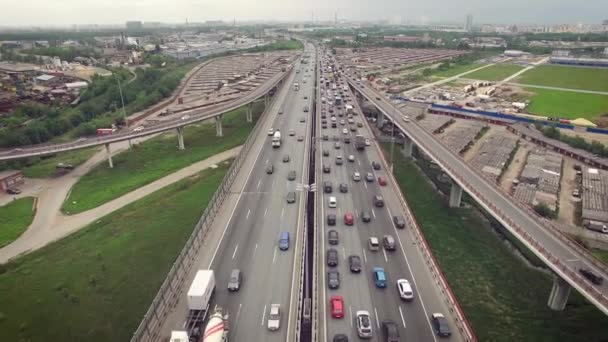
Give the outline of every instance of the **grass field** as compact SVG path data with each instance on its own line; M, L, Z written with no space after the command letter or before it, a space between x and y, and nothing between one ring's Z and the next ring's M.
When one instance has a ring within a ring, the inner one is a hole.
M548 275L527 266L510 251L491 229L488 222L472 209L450 209L445 200L437 194L426 178L412 162L406 161L400 153L396 153L395 172L401 188L419 223L441 267L475 331L479 341L574 341L604 341L608 333L608 318L573 290L566 311L558 312L550 310L546 305L551 288L551 279Z
M0 247L7 245L20 236L32 222L35 212L33 207L34 199L33 197L25 197L13 201L5 205L0 207Z
M444 78L455 76L462 73L478 68L488 64L474 63L473 64L459 65L452 66L450 69L443 71L438 72L433 74L433 76L442 77L446 77Z
M608 95L589 94L566 91L532 88L524 88L528 92L536 93L531 99L528 111L535 114L553 116L558 116L571 119L580 118L592 119L600 115L608 112Z
M259 103L254 106L254 123L247 123L245 119L245 108L241 108L224 116L223 123L223 138L216 137L215 124L190 125L185 128L184 135L186 150L180 152L177 148L177 137L172 133L148 140L130 150L119 154L113 158L115 168L111 169L104 163L98 165L78 181L72 189L70 196L63 204L62 211L67 214L75 214L98 206L180 169L221 152L242 144L246 139L263 109L263 105Z
M548 86L575 89L602 91L608 92L608 69L604 68L594 68L548 65L542 65L525 72L514 81L524 84Z
M142 318L175 259L187 239L205 207L225 175L229 165L225 163L218 168L205 170L196 176L176 183L99 220L95 223L68 237L16 260L0 269L0 341L128 341Z
M473 79L492 81L500 81L510 76L523 69L523 67L518 65L510 64L496 64L494 65L475 72L468 74L462 77Z

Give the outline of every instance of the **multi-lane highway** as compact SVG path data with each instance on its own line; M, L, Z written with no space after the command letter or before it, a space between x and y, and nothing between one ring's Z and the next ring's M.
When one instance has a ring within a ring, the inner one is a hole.
M382 164L380 170L373 170L372 161L381 163L380 152L376 143L372 142L362 151L355 150L354 141L355 135L360 134L371 139L371 133L349 90L341 89L347 83L339 78L335 79L336 88L323 86L328 75L329 56L320 65L320 85L318 96L317 152L316 172L318 213L317 232L321 235L319 251L319 288L323 292L318 296L320 311L319 333L322 341L330 341L338 334L346 334L350 341L358 340L355 317L356 311L365 310L371 314L374 341L384 341L381 329L383 321L391 320L397 324L402 341L434 341L438 339L431 326L430 315L435 312L441 312L447 315L447 308L436 288L432 277L417 247L413 245L414 239L409 226L398 230L393 222L392 216L405 214L397 197L396 187L387 176L386 165ZM414 290L414 300L408 302L400 299L396 284L399 278L408 279ZM332 318L329 300L334 294L344 297L345 318ZM388 277L387 287L383 289L376 287L372 273L373 267L383 267ZM351 125L343 103L339 106L332 104L335 95L345 97L349 104L355 106ZM338 289L328 289L327 274L332 269L340 272L340 285ZM348 258L351 254L359 256L362 263L362 270L359 274L350 272ZM330 247L338 250L339 260L337 267L327 266L326 252ZM382 242L384 235L392 235L396 242L396 250L388 251L383 248ZM368 242L370 237L376 237L381 241L379 250L371 252ZM328 230L335 230L340 237L337 245L329 245ZM384 207L374 207L372 199L374 195L381 195L386 203ZM449 340L461 340L454 323L449 319L453 334ZM354 225L346 226L344 216L350 212L354 217ZM371 220L368 224L361 220L363 210L371 214ZM329 226L327 217L330 213L336 216L335 226ZM324 193L324 182L330 182L333 188L331 193ZM328 200L330 196L337 199L336 208L329 208ZM345 194L339 190L339 183L345 183L348 189ZM379 186L378 177L382 177L389 183L385 186ZM361 180L356 182L353 178L354 171L361 173ZM373 182L368 182L365 178L368 172L373 173ZM336 128L332 128L331 119L335 114L337 123ZM336 163L337 155L343 158L342 166ZM330 167L329 173L323 170L324 165ZM322 128L324 118L327 122L327 128ZM349 161L350 154L354 157L354 161ZM363 127L357 127L357 122L361 122ZM349 138L351 143L345 143L345 138ZM351 127L357 128L356 132L351 131Z
M304 203L305 193L301 184L306 183L306 175L311 129L310 114L303 111L305 106L310 106L314 73L304 71L308 66L299 64L295 66L303 71L288 79L289 84L278 93L269 115L275 116L273 129L279 129L282 135L282 147L271 148L271 136L269 136L249 173L247 182L213 258L210 268L216 271L217 283L216 292L212 306L216 304L228 309L231 319L230 340L235 341L290 341L295 339L294 335L296 318L295 305L300 285L296 266L303 241ZM271 331L266 328L271 304L280 304L282 317L279 331ZM227 285L232 269L240 269L243 275L242 288L237 292L228 292ZM278 250L278 240L280 232L290 232L290 246L288 250ZM286 197L289 192L296 192L296 203L287 203ZM296 180L288 180L289 171L296 171ZM298 92L290 85L299 81L301 88ZM268 174L267 170L270 165L274 166L272 174ZM311 44L306 49L313 55ZM286 163L283 156L290 156ZM294 129L294 136L288 133Z

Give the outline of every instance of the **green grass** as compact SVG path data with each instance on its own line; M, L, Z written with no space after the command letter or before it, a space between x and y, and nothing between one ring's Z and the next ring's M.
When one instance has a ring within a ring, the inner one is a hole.
M534 114L553 116L557 116L574 119L581 118L592 119L603 114L608 113L608 95L603 95L580 93L565 91L534 88L525 88L526 91L535 93L531 100L528 111Z
M480 341L604 341L608 333L608 318L573 290L566 310L561 312L552 311L546 305L552 284L550 276L527 266L509 250L491 229L488 222L472 209L450 209L445 200L438 195L421 171L410 161L406 161L400 153L396 153L395 173L401 188L419 223L432 250Z
M177 138L173 132L146 141L130 150L119 154L113 158L114 168L110 169L106 163L101 163L79 180L72 189L71 193L62 206L62 212L69 214L75 214L98 206L194 163L244 143L263 108L262 103L257 103L254 107L254 123L247 123L245 119L245 108L238 109L224 116L223 125L223 137L216 137L215 124L189 125L184 129L184 137L186 150L180 152L177 148Z
M94 154L100 149L94 147L84 149L76 150L52 156L48 158L41 158L39 162L34 163L28 166L23 169L24 175L31 178L44 178L51 177L57 174L56 165L60 163L69 164L73 165L75 167L80 165L90 158Z
M442 77L451 77L483 66L488 64L476 63L472 63L474 64L457 65L453 66L449 69L444 71L438 72L433 74L433 76ZM468 78L468 75L464 76Z
M510 76L525 68L519 65L509 64L496 64L464 76L465 78L482 80L493 81L500 81Z
M593 255L605 263L608 264L608 251L597 249L592 249L591 251Z
M223 163L218 169L206 169L198 175L169 186L107 216L72 235L4 266L0 279L0 341L128 341L131 337L204 209L226 173L229 164Z
M33 205L35 199L32 197L25 197L13 201L5 205L0 207L0 247L2 247L9 244L20 236L32 222L35 212Z
M608 92L608 69L604 68L594 68L576 67L552 65L541 65L524 73L515 80L523 84L537 85L575 89L602 91Z

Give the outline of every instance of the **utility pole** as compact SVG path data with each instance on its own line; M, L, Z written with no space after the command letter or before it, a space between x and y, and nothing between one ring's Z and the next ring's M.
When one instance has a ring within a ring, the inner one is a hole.
M119 89L120 96L121 100L122 108L123 118L125 125L126 128L128 129L129 126L127 118L126 113L124 102L124 99L121 85L120 80L116 77L116 73L114 73L114 77L117 82ZM131 149L131 141L129 138L129 146Z

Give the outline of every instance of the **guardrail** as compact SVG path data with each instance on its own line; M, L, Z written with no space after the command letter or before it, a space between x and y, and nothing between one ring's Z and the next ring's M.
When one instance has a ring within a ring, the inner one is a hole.
M436 284L443 295L449 311L466 342L476 342L477 338L456 297L452 291L432 252L430 247L424 236L421 229L404 197L392 172L387 172L388 176L393 185L400 203L406 214L405 216L409 226L414 234L418 246L429 269L434 279ZM383 153L379 153L386 170L389 164ZM363 120L367 126L368 124L367 120ZM376 144L378 143L378 139L374 139ZM381 152L382 150L378 145L377 147Z
M209 202L195 226L193 231L177 258L143 318L133 335L131 342L154 341L160 337L158 330L161 326L165 317L177 303L184 290L182 286L187 277L201 245L208 230L212 225L215 218L225 199L230 193L230 189L244 161L250 152L255 139L259 135L264 119L271 104L269 104L249 135L220 185Z
M496 214L498 219L532 250L536 250L538 255L547 264L553 267L554 271L564 278L568 277L582 290L586 291L597 303L601 310L608 313L608 297L601 292L586 279L564 263L538 242L526 231L518 225L507 215L491 201L473 186L456 170L444 164L433 152L432 148L419 139L416 144L428 155L434 157L438 164L452 176L456 182L461 184L465 188L470 189L469 193L481 204ZM494 182L489 180L486 175L475 169L471 169L488 186L493 188L525 214L529 215L532 220L537 222L541 228L575 251L583 259L606 274L608 271L608 267L589 253L581 246L562 233L551 223L539 217L532 208L517 201L508 193L501 189L497 189ZM465 160L441 141L436 139L434 141L443 146L446 150L464 164L466 164ZM408 132L400 123L387 112L387 116L404 132ZM430 139L434 138L416 123L415 124L423 133L429 135ZM394 111L399 112L397 108L391 105Z

